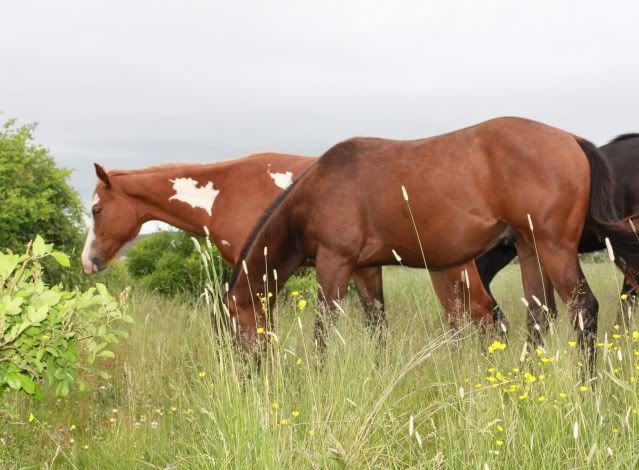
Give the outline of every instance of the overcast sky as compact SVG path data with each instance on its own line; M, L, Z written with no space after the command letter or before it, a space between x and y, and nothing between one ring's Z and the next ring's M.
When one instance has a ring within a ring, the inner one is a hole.
M172 161L217 161L265 149L317 155L337 141L357 134L406 139L423 137L459 128L499 115L521 115L553 124L602 143L619 133L639 130L639 5L636 1L608 2L584 0L523 2L505 1L320 1L126 1L6 0L0 8L0 109L3 118L16 117L22 123L38 121L37 141L51 149L60 164L74 169L73 183L88 204L95 180L91 162L100 162L108 168L137 167Z

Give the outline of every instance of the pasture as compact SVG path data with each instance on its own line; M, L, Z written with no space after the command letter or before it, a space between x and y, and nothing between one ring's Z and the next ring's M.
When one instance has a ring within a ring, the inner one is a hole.
M47 398L40 403L17 395L6 395L6 408L12 411L0 429L0 468L271 468L593 468L636 468L639 463L639 411L636 377L639 372L639 334L636 322L627 329L613 323L621 307L618 293L622 278L610 263L584 264L585 273L600 303L597 376L587 384L580 381L582 366L573 343L575 336L562 308L544 347L521 362L525 335L525 311L518 265L511 265L496 278L493 291L509 318L511 331L509 344L481 340L474 325L467 325L454 336L448 331L424 270L385 268L385 289L389 324L385 348L379 353L364 326L360 304L353 292L348 298L342 316L330 336L327 360L320 367L311 338L317 305L314 292L290 293L277 304L277 340L271 339L272 354L260 370L246 371L242 362L212 336L208 311L204 302L186 298L167 299L140 288L131 289L127 311L135 319L130 336L115 348L116 359L103 362L113 375L111 381L94 380L85 392L76 392L64 399Z

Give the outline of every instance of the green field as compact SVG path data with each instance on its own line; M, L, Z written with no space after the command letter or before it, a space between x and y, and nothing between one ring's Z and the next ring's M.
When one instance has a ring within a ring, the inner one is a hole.
M389 325L386 348L379 354L364 325L359 303L352 295L330 340L328 358L319 367L311 338L316 306L313 293L303 293L309 304L301 311L292 297L277 306L277 343L273 342L273 354L259 371L246 372L243 363L212 339L208 313L203 302L168 300L141 289L132 289L128 308L135 321L129 338L115 349L116 359L103 364L113 373L110 381L92 381L88 389L61 400L50 398L40 402L7 394L4 402L9 414L0 425L0 468L184 468L504 468L638 468L639 406L636 378L639 361L639 333L613 326L621 305L617 295L622 278L609 263L585 265L586 272L600 304L598 377L586 384L580 382L581 364L572 343L575 337L562 310L544 349L520 363L525 324L518 267L512 264L496 279L494 291L511 321L510 344L491 353L473 325L466 326L453 339L443 324L425 270L385 269L385 288Z

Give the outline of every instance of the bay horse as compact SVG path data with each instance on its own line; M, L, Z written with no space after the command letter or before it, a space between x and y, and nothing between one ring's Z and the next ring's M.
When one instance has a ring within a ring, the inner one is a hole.
M222 162L206 164L170 164L131 170L116 170L108 172L100 164L94 164L98 180L93 196L90 225L82 254L83 270L88 274L105 269L109 263L125 245L137 236L144 222L158 220L194 234L206 235L205 229L226 263L233 267L239 260L240 252L253 227L275 198L284 190L304 171L316 162L319 158L269 152ZM381 267L361 268L353 273L353 280L364 309L367 324L370 330L379 332L386 322L385 317ZM460 279L461 272L451 268L447 278L433 277L433 282L445 311L453 322L459 318L460 310L466 309L485 321L492 310L492 301L486 292L473 295L469 306L459 305L458 294L463 294L464 285L454 282ZM475 286L481 281L473 265L466 274Z
M259 153L244 158L209 164L171 164L131 170L116 170L108 172L99 164L94 164L98 180L93 196L90 225L82 254L83 270L88 274L105 269L125 244L136 238L144 222L158 220L191 233L205 235L205 229L226 263L233 266L238 262L241 249L251 230L272 201L304 171L317 162L318 158L278 153ZM370 329L379 330L385 322L381 267L362 268L353 273L354 284L364 307L367 323Z
M630 133L618 136L599 149L604 153L611 170L614 187L612 202L617 213L620 218L629 219L639 214L639 133ZM495 246L479 257L476 261L482 284L474 284L470 295L484 296L481 285L485 286L493 302L495 322L507 325L507 321L503 312L494 297L490 289L490 284L496 275L500 271L518 255L515 247L516 237L514 233L512 237L505 237ZM579 253L588 253L606 249L604 241L598 233L596 227L592 227L587 219L578 247ZM625 276L621 294L631 295L636 292L637 278L631 281ZM556 305L552 291L548 298L548 306L553 317L556 315ZM635 241L639 246L639 238Z
M335 317L335 305L345 294L348 280L354 270L394 264L443 270L467 263L486 251L504 234L514 229L520 237L517 243L526 298L545 298L551 281L570 310L582 353L586 356L591 372L594 367L598 304L581 270L577 253L578 244L586 218L601 236L608 236L628 271L639 269L639 256L634 233L617 220L612 202L612 179L604 156L592 143L559 129L523 118L502 117L433 138L403 141L374 138L353 138L333 146L271 205L248 238L232 274L228 313L243 348L257 352L266 343L258 333L267 328L265 311L259 305L255 311L251 292L263 292L266 285L283 285L292 272L307 259L315 261L320 299L326 307L330 321ZM547 320L543 309L530 302L529 314L537 327L528 332L532 342L539 342ZM316 327L316 342L324 344L326 325L323 320ZM276 301L276 295L270 298L268 308ZM539 254L539 266L533 246ZM264 272L267 254L268 272Z

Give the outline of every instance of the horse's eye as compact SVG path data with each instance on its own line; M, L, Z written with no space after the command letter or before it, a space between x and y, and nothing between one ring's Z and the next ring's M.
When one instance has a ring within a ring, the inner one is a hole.
M99 214L102 209L99 207L93 207L92 210L93 217L94 216L96 215Z

